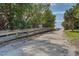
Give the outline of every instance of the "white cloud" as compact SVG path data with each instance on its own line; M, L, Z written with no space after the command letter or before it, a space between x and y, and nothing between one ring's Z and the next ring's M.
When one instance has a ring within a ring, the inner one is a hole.
M56 12L53 12L53 14L64 14L66 12L64 11L60 11Z
M55 3L51 3L51 6L55 6L57 4Z

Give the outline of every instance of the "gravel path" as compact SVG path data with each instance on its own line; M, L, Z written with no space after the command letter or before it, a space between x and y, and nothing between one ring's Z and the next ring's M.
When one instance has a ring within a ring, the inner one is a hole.
M71 46L67 40L66 39L64 35L63 34L63 30L59 30L59 31L50 32L43 34L34 36L27 38L22 38L20 41L20 39L16 41L17 40L13 41L12 41L8 43L4 44L1 46L0 47L0 55L3 56L70 56L75 55L73 47L71 47Z

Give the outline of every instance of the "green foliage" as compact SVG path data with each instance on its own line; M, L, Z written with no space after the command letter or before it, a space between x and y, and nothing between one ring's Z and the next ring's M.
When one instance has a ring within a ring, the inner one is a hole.
M5 22L0 24L1 28L0 26L0 30L2 27L3 29L2 24L5 25L7 22L6 29L19 29L30 28L39 27L39 25L44 25L48 27L53 27L54 29L54 23L55 17L51 12L49 9L50 5L51 4L33 4L29 3L31 4L27 3L27 4L22 3L22 4L17 3L9 4L11 3L7 4L0 4L0 13L3 13L0 15L4 15L5 16L0 18L2 18L0 21L7 20Z
M55 15L52 15L51 11L50 10L46 10L44 14L44 18L43 16L44 21L42 22L44 22L44 26L47 27L54 27L55 19Z
M79 4L77 4L65 12L64 17L64 22L62 23L65 29L71 29L73 32L74 29L78 29L79 27Z

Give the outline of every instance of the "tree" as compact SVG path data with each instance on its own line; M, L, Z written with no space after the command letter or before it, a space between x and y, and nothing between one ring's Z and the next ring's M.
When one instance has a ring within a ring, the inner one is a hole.
M67 9L64 15L64 20L63 25L65 29L71 29L72 31L77 28L78 28L79 22L79 16L78 18L79 14L79 4L77 4L71 8L68 10Z
M9 4L0 4L0 13L3 13L1 15L5 16L3 17L1 16L2 19L0 21L3 23L0 23L1 28L0 26L0 28L3 29L5 25L7 29L12 29L10 30L17 29L32 28L39 27L39 25L45 25L43 24L47 25L47 23L49 27L50 25L51 27L50 22L53 26L54 27L53 23L54 25L54 18L55 18L53 14L51 14L51 12L49 8L50 8L50 4L41 4L43 3L39 4L33 4L29 3L31 4L27 3L28 4L21 3L23 4L15 3L11 3L13 4L7 3ZM5 19L7 21L2 21ZM50 15L47 15L48 14Z
M50 10L46 10L44 14L44 18L42 19L44 19L43 24L45 27L50 27L54 28L55 20L55 15L52 14Z
M7 26L9 22L10 12L11 12L10 9L11 5L9 4L3 3L5 4L0 4L0 16L1 14L0 21L0 29L4 29L8 27Z

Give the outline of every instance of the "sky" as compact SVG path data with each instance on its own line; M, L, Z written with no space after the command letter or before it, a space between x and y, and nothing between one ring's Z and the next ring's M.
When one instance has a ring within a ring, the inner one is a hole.
M72 8L73 4L74 5L76 4L68 3L55 3L51 4L50 10L51 9L53 14L56 15L56 19L55 23L56 21L55 26L57 28L62 28L62 25L61 24L64 19L64 12L69 9Z

